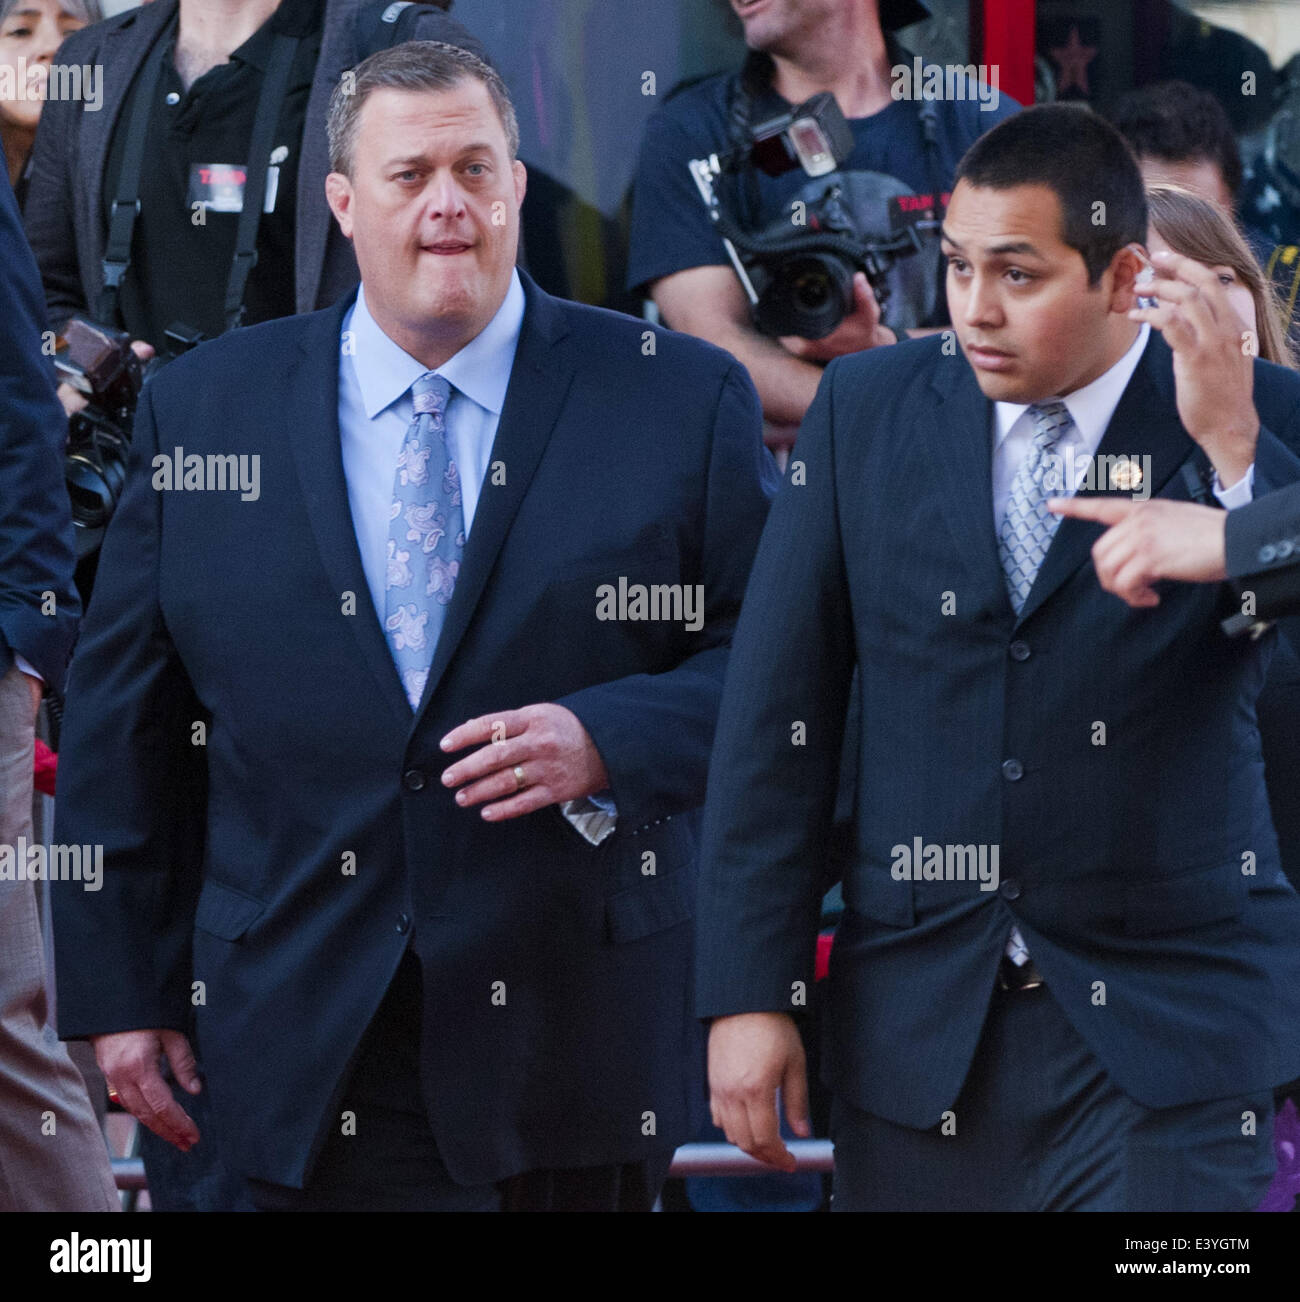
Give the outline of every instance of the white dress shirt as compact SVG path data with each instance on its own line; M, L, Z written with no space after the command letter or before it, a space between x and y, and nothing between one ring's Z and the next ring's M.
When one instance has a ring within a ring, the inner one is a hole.
M1123 394L1148 343L1151 326L1144 322L1133 344L1115 364L1095 380L1062 398L1074 424L1055 445L1065 482L1057 495L1065 497L1077 493ZM995 535L1000 533L1009 497L1022 460L1031 446L1034 428L1028 406L998 401L993 404L993 495ZM1224 490L1216 474L1213 484L1215 495L1227 510L1250 503L1253 493L1253 463L1239 482ZM1018 928L1014 927L1005 952L1021 966L1030 957Z
M1143 323L1132 346L1114 365L1096 379L1062 399L1073 421L1073 427L1060 439L1056 447L1067 480L1058 496L1071 496L1077 491L1099 446L1110 421L1148 343L1151 325ZM1034 429L1028 406L995 401L993 420L993 496L995 532L999 534L1010 493L1021 462L1031 445ZM1212 488L1224 508L1233 509L1252 500L1254 465L1239 482L1225 490L1216 476Z
M387 541L398 455L414 414L411 387L429 369L394 342L370 315L363 285L342 323L338 407L342 461L350 509L364 573L376 612L382 624L386 605ZM497 431L524 318L526 296L516 271L501 306L486 327L436 371L451 385L445 416L447 443L460 475L465 532L468 539ZM616 809L603 793L594 799L564 802L560 811L589 841L597 844L614 829Z

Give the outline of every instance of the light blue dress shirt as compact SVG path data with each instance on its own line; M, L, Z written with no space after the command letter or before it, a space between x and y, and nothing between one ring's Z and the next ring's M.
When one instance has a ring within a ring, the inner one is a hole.
M369 312L362 286L343 322L339 393L339 422L343 466L351 512L367 584L381 622L385 608L386 548L398 455L414 414L410 386L429 370L385 334ZM480 333L437 370L452 386L444 420L450 451L460 473L466 538L470 535L476 506L487 470L521 330L525 304L522 286L516 271L500 309Z
M413 415L412 384L429 370L385 334L368 310L363 285L342 323L338 410L342 461L350 509L366 582L382 626L387 569L386 548L398 456ZM452 385L445 418L449 448L460 474L466 539L471 533L474 514L489 464L523 322L526 301L519 276L515 271L503 302L488 325L436 371ZM614 804L602 793L591 800L564 802L562 813L587 839L597 843L614 830Z

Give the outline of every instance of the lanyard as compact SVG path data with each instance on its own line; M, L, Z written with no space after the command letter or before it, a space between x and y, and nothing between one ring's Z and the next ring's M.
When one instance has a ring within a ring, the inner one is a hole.
M257 262L256 237L266 190L272 143L300 38L282 33L275 36L255 110L242 205L236 232L236 244L224 299L225 330L240 327L244 313L243 301L249 275ZM165 38L174 33L179 22L174 15L157 37L141 68L115 197L111 203L109 229L102 265L103 285L97 316L102 324L113 326L118 322L120 287L130 265L134 228L140 212L139 188L146 142L162 65L169 43Z

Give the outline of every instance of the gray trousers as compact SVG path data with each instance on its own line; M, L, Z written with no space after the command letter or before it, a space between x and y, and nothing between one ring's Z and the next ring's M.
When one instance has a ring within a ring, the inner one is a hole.
M35 883L26 879L15 850L7 857L14 871L0 876L0 1211L116 1211L119 1207L106 1145L80 1074L47 1019L44 950ZM35 713L27 678L12 665L0 678L0 846L15 847L21 837L30 844Z

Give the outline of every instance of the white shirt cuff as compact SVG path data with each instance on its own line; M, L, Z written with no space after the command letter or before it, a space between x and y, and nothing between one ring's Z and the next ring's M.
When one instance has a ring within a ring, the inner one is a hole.
M1240 480L1226 490L1222 485L1217 472L1214 477L1212 490L1222 506L1229 511L1248 504L1253 500L1253 483L1255 467L1253 461Z
M559 808L565 819L592 845L599 845L615 830L617 809L609 794L602 792L588 797L562 802Z
M21 671L31 676L44 683L43 676L22 656L14 652L13 660L16 667Z

